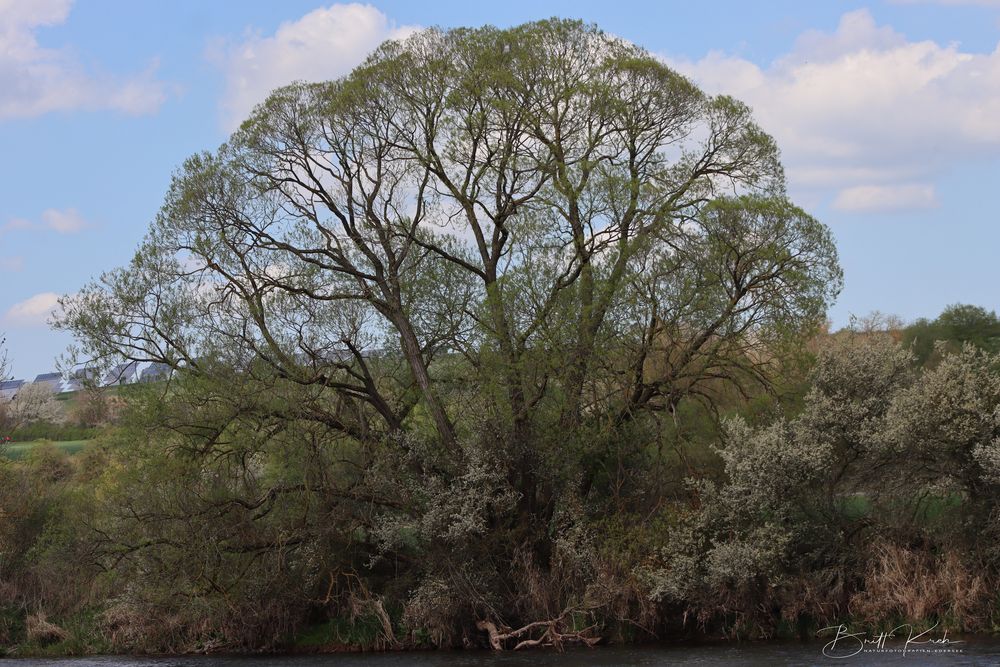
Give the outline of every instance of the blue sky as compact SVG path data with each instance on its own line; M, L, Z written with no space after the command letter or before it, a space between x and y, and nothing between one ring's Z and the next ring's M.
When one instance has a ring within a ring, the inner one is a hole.
M58 294L71 293L101 272L126 263L159 206L173 170L192 152L214 148L268 90L291 80L332 78L347 72L384 38L404 35L420 26L509 25L550 16L582 18L650 49L712 93L727 92L748 102L782 148L792 197L834 230L846 275L846 288L830 314L836 326L877 309L909 318L935 315L947 304L959 301L1000 308L1000 215L992 196L1000 180L1000 0L868 2L557 2L509 0L501 3L396 1L359 5L301 2L175 0L167 4L121 0L0 0L0 332L5 332L14 373L21 378L49 370L70 341L44 325Z

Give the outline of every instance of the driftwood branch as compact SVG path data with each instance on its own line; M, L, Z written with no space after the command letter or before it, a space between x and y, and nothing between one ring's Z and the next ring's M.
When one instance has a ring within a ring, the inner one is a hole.
M512 649L517 650L534 647L553 647L560 651L565 643L579 643L588 646L593 646L600 642L601 638L590 634L597 626L593 625L578 631L567 631L565 627L565 619L571 615L573 610L566 610L556 618L533 622L517 629L504 627L498 628L494 622L487 620L477 621L477 628L487 633L491 648L498 651L505 650L506 643L511 640L519 640ZM537 638L530 636L538 629L545 629Z

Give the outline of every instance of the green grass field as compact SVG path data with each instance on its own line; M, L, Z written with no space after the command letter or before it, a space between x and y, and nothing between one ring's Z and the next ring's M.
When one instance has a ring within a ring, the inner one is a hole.
M0 454L11 460L19 460L27 456L31 449L43 441L37 441L8 443L7 445L0 445ZM76 440L74 441L61 441L53 443L56 447L69 454L75 454L79 452L88 444L89 440Z

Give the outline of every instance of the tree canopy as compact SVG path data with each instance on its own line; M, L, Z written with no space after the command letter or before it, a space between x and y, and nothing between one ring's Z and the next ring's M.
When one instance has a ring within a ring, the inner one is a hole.
M399 429L416 400L428 411L442 445L455 447L458 415L450 413L430 370L454 354L503 389L496 399L519 428L527 428L532 407L558 393L558 417L569 425L598 410L628 415L677 403L679 386L696 393L708 378L761 379L761 349L815 324L841 285L835 251L827 229L785 199L783 175L774 141L753 122L748 107L728 97L709 97L641 49L580 23L552 20L513 28L422 32L404 42L388 42L347 78L329 83L291 85L272 94L218 152L193 156L176 176L152 231L129 267L108 274L70 301L62 325L78 333L87 353L197 367L201 359L220 358L233 369L266 368L295 382L326 386L366 407L343 428L358 431L365 420L384 432ZM404 362L393 393L364 358L374 348ZM640 369L652 350L668 341L672 354L657 378ZM609 376L623 389L625 398L607 396Z

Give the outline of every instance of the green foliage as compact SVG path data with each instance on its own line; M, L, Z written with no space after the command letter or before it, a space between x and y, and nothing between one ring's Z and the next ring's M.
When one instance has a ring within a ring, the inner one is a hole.
M34 450L38 447L44 447L50 444L59 450L71 455L80 453L92 442L88 440L66 441L53 442L46 440L38 440L29 442L17 442L6 445L0 451L0 455L13 460L17 460L25 458Z
M312 650L327 650L344 648L366 650L376 650L384 648L384 629L381 621L376 614L369 613L354 617L340 616L310 627L298 633L294 640L294 645L297 649Z
M947 307L935 320L919 319L904 329L902 338L904 345L911 347L921 364L935 362L938 357L934 355L936 342L943 341L948 344L948 349L955 350L968 343L978 348L991 352L1000 352L1000 320L995 313L978 306L962 304L955 304Z
M80 441L93 439L100 431L96 428L63 423L35 422L20 427L7 434L13 442L25 442L35 440L68 441Z
M4 657L8 650L24 642L26 638L25 629L25 616L22 609L18 605L11 603L6 603L0 607L0 657Z

